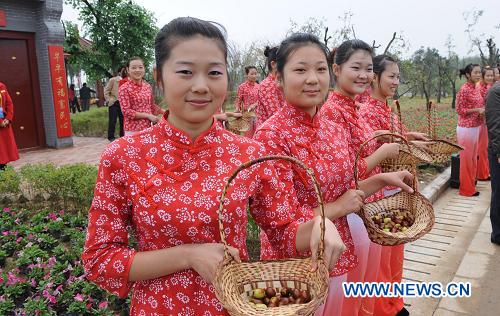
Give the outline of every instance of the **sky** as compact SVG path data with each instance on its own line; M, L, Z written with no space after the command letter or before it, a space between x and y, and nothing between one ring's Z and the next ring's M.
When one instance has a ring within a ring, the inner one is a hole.
M291 19L300 25L310 17L324 20L331 31L341 27L338 17L349 11L353 14L351 20L358 38L371 44L374 40L384 48L392 37L393 31L403 35L410 46L405 55L409 55L422 46L437 48L444 55L447 51L445 44L451 34L455 51L460 56L478 55L477 49L470 53L471 44L465 31L466 23L462 15L475 9L485 10L475 29L475 34L483 34L488 37L493 36L500 47L500 0L422 0L414 1L376 0L337 1L329 0L255 0L239 1L215 0L162 0L136 0L134 1L154 13L159 28L178 16L192 16L221 23L227 29L228 39L243 47L254 41L279 44L291 26ZM74 21L78 19L78 13L65 3L61 19Z

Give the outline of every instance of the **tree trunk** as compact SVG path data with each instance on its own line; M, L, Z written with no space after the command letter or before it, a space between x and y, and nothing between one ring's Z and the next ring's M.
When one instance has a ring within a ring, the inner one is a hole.
M422 83L423 92L425 96L426 100L426 104L429 104L430 98L429 92L426 90L425 83Z
M440 76L438 85L437 98L437 102L438 104L441 103L442 89L443 89L442 84L441 73Z
M454 80L451 85L452 89L452 109L455 109L456 105L456 97L457 93L456 88L456 84Z

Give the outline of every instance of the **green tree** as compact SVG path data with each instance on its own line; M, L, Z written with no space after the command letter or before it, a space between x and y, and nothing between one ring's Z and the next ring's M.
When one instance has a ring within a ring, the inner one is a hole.
M448 55L445 57L440 59L440 63L443 70L442 73L444 79L449 85L451 89L452 95L452 108L455 108L456 102L457 89L458 71L460 67L460 59L458 55L453 51L454 46L453 41L451 36L449 36L445 44L448 50Z
M439 83L441 79L439 77L439 65L440 55L436 48L425 48L422 47L414 53L411 59L411 64L404 68L406 71L405 76L406 80L410 81L409 86L413 87L412 92L414 94L418 94L420 93L424 95L426 99L426 103L428 104L433 93L440 93Z
M263 80L267 74L267 70L266 59L264 55L264 49L266 45L273 46L272 44L258 41L252 41L249 45L242 47L236 43L232 42L229 43L228 71L230 80L229 90L234 91L237 89L238 85L245 81L245 66L255 66L260 76L259 80Z
M85 35L91 42L89 47L82 47L80 44L78 31L73 23L65 22L66 37L65 48L71 56L68 62L79 65L92 79L99 79L103 77L112 77L112 70L117 69L133 56L138 56L143 58L147 67L151 64L153 57L153 42L157 32L156 21L152 13L131 0L64 0L79 11L79 18L83 24L83 31Z

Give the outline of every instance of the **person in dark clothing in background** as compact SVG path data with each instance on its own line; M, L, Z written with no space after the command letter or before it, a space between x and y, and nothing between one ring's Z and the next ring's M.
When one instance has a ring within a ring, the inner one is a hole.
M80 90L80 97L82 105L82 111L88 111L89 109L91 95L91 91L92 93L96 93L97 92L92 89L88 88L86 83L83 83L83 85L81 89Z
M487 95L485 108L486 122L488 133L488 153L490 169L492 194L491 195L490 218L492 226L491 242L500 245L500 81L497 81L490 89Z
M69 88L68 96L69 100L70 109L72 113L76 113L76 110L78 110L78 112L81 112L80 105L76 96L75 89L75 85L73 84L71 84Z
M116 122L118 118L119 120L120 128L119 133L120 137L124 136L124 132L123 113L122 113L118 98L118 93L119 83L122 78L121 76L122 70L114 73L114 77L110 79L104 90L104 96L108 104L109 121L108 122L108 140L112 142L115 138L115 132Z

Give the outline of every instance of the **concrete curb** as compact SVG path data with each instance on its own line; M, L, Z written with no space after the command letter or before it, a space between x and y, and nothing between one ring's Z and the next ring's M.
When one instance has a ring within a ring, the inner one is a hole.
M432 204L440 197L440 195L446 191L450 184L451 172L451 167L446 168L440 175L426 186L420 193L425 196Z

